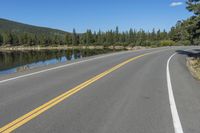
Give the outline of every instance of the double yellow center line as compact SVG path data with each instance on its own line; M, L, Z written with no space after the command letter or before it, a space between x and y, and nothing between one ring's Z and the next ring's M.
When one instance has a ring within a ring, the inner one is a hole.
M52 107L66 99L72 95L83 89L87 86L98 80L112 72L116 70L130 62L149 54L154 53L152 52L150 53L148 53L137 56L127 60L117 65L112 68L107 70L100 74L82 83L74 88L58 96L44 104L40 106L26 114L18 118L10 123L6 125L1 128L0 129L0 133L6 133L11 132L18 128L24 124L28 122L44 112Z

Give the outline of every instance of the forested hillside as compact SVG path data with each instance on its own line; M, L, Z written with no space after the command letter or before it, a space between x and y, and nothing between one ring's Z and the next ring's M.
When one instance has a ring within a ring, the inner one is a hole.
M85 33L79 34L76 33L75 29L70 33L58 30L47 28L33 26L3 19L0 19L0 46L35 46L33 45L50 46L64 45L73 46L80 46L78 45L85 46L93 45L114 46L157 46L180 45L199 45L200 41L200 0L188 0L187 4L187 8L189 11L194 13L194 15L186 20L182 21L178 21L176 25L168 32L154 29L152 31L138 30L131 29L128 31L122 31L120 32L117 26L115 30L111 30L104 32L100 30L96 31L87 30Z
M119 28L117 26L115 30L110 30L106 32L100 32L102 31L94 32L90 31L92 30L87 30L86 33L78 34L76 33L75 28L72 33L68 33L63 31L46 28L33 26L20 23L7 20L3 19L0 19L0 42L1 46L7 45L11 46L28 45L26 46L41 45L45 46L54 45L67 45L72 46L85 45L83 46L92 45L102 45L107 46L114 45L118 45L129 46L127 45L135 46L139 46L164 45L167 43L173 44L173 42L168 40L170 39L169 35L166 31L154 30L154 29L150 32L146 32L142 29L138 31L131 29L128 31L123 32L119 32Z
M24 32L30 33L45 34L61 35L62 35L66 33L65 31L64 31L53 29L42 27L34 26L26 24L21 23L8 20L4 19L1 19L0 17L0 31L5 32L5 31L17 33Z
M61 38L64 38L65 35L68 34L67 32L59 30L49 28L34 26L30 25L12 21L4 19L0 19L0 45L37 45L41 44L48 45L52 42L48 42L49 38L54 38L58 40Z

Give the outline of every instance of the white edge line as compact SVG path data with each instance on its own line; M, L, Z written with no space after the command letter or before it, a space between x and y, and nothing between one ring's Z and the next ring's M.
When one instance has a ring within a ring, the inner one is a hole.
M30 76L46 72L53 70L54 70L70 66L77 64L78 64L91 61L94 60L103 58L115 55L118 55L126 53L133 52L133 51L126 51L124 52L114 53L100 56L93 58L80 61L76 62L75 62L68 64L63 65L51 68L39 71L27 74L15 77L6 79L0 81L0 84L3 83L14 80ZM138 51L134 51L136 52L142 51L144 50L136 50Z
M134 50L121 52L108 54L106 55L99 56L94 58L84 60L76 62L75 62L68 64L63 65L51 68L39 71L27 74L15 77L6 79L0 81L0 84L3 83L14 80L30 76L42 73L49 71L58 69L70 66L77 64L78 64L91 61L94 60L103 58L115 55L118 55L131 52L137 52L149 50L157 49L159 48L152 48L150 49L146 49Z
M175 52L173 55L171 55L167 62L167 66L166 70L167 76L167 85L168 87L169 99L171 111L173 121L174 129L175 133L183 133L183 131L181 123L177 109L175 101L173 92L172 87L170 75L169 69L169 65L170 61L176 54Z
M152 48L150 49L146 49L134 50L121 52L108 54L106 55L99 56L94 58L84 60L76 62L75 62L68 64L63 65L51 68L39 71L27 74L15 77L6 79L0 81L0 84L3 83L10 81L11 81L22 78L38 74L43 73L49 71L58 69L70 66L77 64L78 64L91 61L94 60L103 58L115 55L118 55L131 52L137 52L149 50L158 49L160 48ZM165 48L164 46L163 48Z

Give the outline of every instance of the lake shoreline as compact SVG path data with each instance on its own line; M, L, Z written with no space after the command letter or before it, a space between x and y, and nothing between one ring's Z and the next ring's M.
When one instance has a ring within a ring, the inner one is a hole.
M128 47L118 46L111 46L107 47L101 46L68 46L64 45L66 46L45 46L47 47L43 46L2 46L0 47L0 51L25 51L40 50L61 50L76 49L103 49L124 50L131 50L146 49L150 47L135 46L135 47L126 46Z
M15 73L20 72L22 72L36 68L37 68L49 65L53 65L59 63L63 63L65 62L83 58L93 56L121 51L125 51L126 50L122 50L102 49L94 49L96 50L90 49L71 49L63 50L65 49L57 50L32 50L28 49L30 50L6 51L0 51L0 76L3 75Z

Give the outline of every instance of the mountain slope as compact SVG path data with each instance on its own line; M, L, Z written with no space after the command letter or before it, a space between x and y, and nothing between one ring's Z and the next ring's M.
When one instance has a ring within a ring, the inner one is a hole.
M43 27L41 27L25 24L18 22L13 21L0 18L0 32L4 32L9 31L17 33L22 33L22 32L26 33L41 34L46 34L59 35L63 35L67 33L67 32L60 30Z

